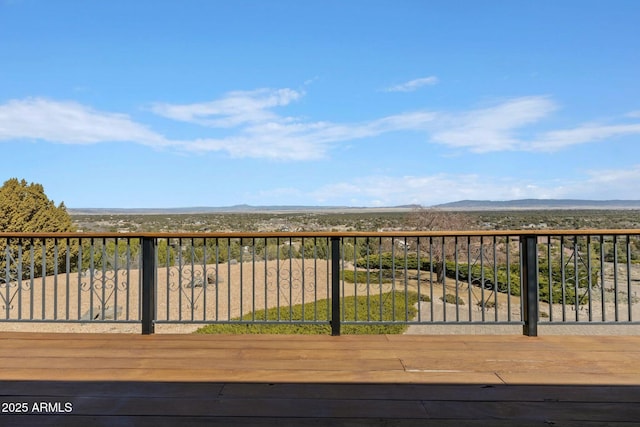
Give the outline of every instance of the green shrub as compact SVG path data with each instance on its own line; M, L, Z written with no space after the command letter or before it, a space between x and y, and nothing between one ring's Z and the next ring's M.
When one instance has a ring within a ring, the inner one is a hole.
M315 303L302 304L289 307L272 308L251 313L232 320L238 323L208 325L198 329L195 333L204 334L331 334L331 327L327 324L260 324L261 321L303 321L312 322L317 312L317 320L327 322L329 318L331 300L320 300ZM418 300L417 293L396 291L371 296L345 297L342 301L341 311L345 313L342 322L366 321L395 321L402 322L413 319L417 313L415 306ZM342 324L341 329L341 334L399 334L404 332L407 326L403 324L391 325L376 325Z
M575 266L572 262L566 263L563 268L558 260L552 261L551 270L551 289L549 285L549 262L543 257L539 260L538 271L539 293L540 301L556 303L575 304L577 299L580 304L586 304L588 300L588 293L579 290L588 288L589 282L589 272L584 264L578 264L577 287ZM499 292L517 296L521 295L520 267L519 263L503 264L495 266L463 263L451 261L445 261L445 274L447 278L474 284L484 283ZM406 268L410 270L419 270L426 272L435 271L435 263L432 265L428 256L419 257L415 253L392 256L390 252L358 259L357 266L363 268L382 268L383 276L389 278L394 270L396 275ZM591 267L591 282L596 284L600 269ZM366 272L358 272L358 282L366 283ZM378 274L371 272L370 276L374 281Z
M540 301L551 303L558 303L575 304L577 298L580 304L586 304L588 301L588 293L586 290L589 285L589 273L587 267L583 264L578 265L577 282L576 277L575 267L572 262L568 263L562 267L559 261L553 261L551 267L551 290L549 284L549 265L548 260L544 259L539 261L538 272L538 277L539 295ZM591 284L597 283L599 272L598 268L591 268ZM564 273L564 287L562 281Z
M567 264L562 269L559 262L552 262L551 274L552 285L549 289L549 269L548 262L544 259L539 261L538 271L539 300L545 302L576 304L576 285L575 266L571 263ZM520 296L521 292L520 285L520 265L513 263L508 268L504 265L498 265L495 269L491 266L472 265L470 274L468 264L458 263L457 272L458 280L469 282L479 282L484 281L493 285L499 293L509 293L514 296ZM587 268L581 264L578 268L578 289L588 287L589 282ZM446 262L447 277L456 279L456 266L454 262ZM580 304L586 304L588 300L587 292L578 292ZM591 268L592 283L597 283L599 269ZM564 287L562 281L564 269Z
M394 273L390 270L368 271L370 272L359 270L355 272L352 270L342 270L341 274L342 274L341 278L346 282L353 283L358 283L362 284L367 283L388 283L395 277L396 279L399 278L399 272Z
M370 255L366 257L359 258L356 263L357 267L364 268L388 270L393 268L400 270L406 268L411 270L415 270L419 269L424 271L428 271L430 267L430 260L428 256L421 256L419 260L416 253L409 253L405 258L404 254L393 256L391 252L386 252L381 254Z
M640 251L639 249L640 245L637 239L631 239L628 244L630 251L627 250L627 241L623 238L619 238L615 247L612 242L608 242L605 246L607 249L604 258L605 262L614 262L626 264L629 259L632 264L640 263Z
M446 261L446 276L455 279L457 271L457 277L459 281L475 283L483 282L488 285L490 284L496 287L498 292L509 293L514 296L520 296L520 269L519 264L510 264L508 271L506 265L498 265L495 272L493 267L487 266L481 266L477 264L472 264L470 269L468 264L464 263L458 263L456 268L456 262Z
M440 296L440 300L444 301L446 303L461 305L465 305L465 303L463 299L453 294L446 294L444 298Z

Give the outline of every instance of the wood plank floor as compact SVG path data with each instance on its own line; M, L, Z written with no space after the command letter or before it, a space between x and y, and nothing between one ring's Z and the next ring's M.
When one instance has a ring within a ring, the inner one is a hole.
M640 425L640 336L552 336L536 337L488 335L460 336L417 336L413 335L347 336L188 335L54 334L0 332L0 426L60 425L83 426L255 425L304 426L332 425L465 426L507 425L532 426L565 425L571 426Z

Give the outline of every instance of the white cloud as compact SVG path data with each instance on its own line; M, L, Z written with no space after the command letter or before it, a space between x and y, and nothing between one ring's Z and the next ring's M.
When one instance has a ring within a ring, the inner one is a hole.
M415 79L398 85L391 86L385 90L388 92L409 92L414 91L424 86L433 85L437 84L439 80L436 76L431 76L427 77Z
M609 199L637 199L637 187L640 182L640 165L635 165L625 170L590 170L572 180L558 179L544 181L538 180L534 182L516 177L499 177L474 174L439 174L424 176L374 176L360 177L348 182L334 183L317 189L306 194L300 193L300 197L312 196L313 200L300 200L299 203L317 203L329 205L392 206L407 204L420 204L426 206L466 199L477 200L510 200L528 198L550 199L559 198L604 200Z
M628 135L640 135L640 123L603 125L591 124L582 124L573 128L543 132L531 135L531 131L527 131L527 127L538 123L559 108L553 100L545 96L533 96L511 99L491 107L459 113L439 113L429 130L431 141L455 148L461 148L480 153L511 150L528 151L556 151L573 145L590 143ZM626 115L633 117L631 113Z
M143 144L159 146L168 144L164 137L133 121L127 115L101 112L74 102L61 102L38 98L30 98L23 100L12 100L0 106L0 140L21 139L38 139L52 142L74 144L89 144L108 141L135 141Z
M287 181L284 187L263 188L257 191L247 191L242 196L242 202L259 205L337 205L360 206L393 206L409 204L420 204L426 206L466 199L481 200L508 200L532 198L543 199L559 199L563 198L603 200L620 199L637 199L637 188L640 181L640 163L626 168L579 171L575 170L570 172L568 177L524 179L518 176L502 176L473 173L442 173L430 175L408 176L377 175L363 176L309 188L310 182Z
M274 109L287 106L303 97L303 92L285 88L233 92L210 102L179 105L167 104L154 104L151 111L169 119L202 125L201 136L188 139L170 139L135 121L125 114L99 111L78 103L35 98L9 101L0 105L0 140L30 139L69 144L86 144L121 141L194 152L223 152L234 158L260 158L295 161L325 158L337 144L399 131L423 132L426 141L478 153L512 150L529 151L552 151L579 144L628 135L640 134L640 124L581 125L573 128L533 134L529 128L548 116L557 109L556 103L547 96L523 97L507 100L493 106L460 112L412 111L354 123L334 123L278 114Z
M573 194L584 195L584 198L590 198L606 200L623 199L638 199L638 186L640 183L640 163L627 168L607 169L592 169L586 171L586 176L583 180L579 180L569 183L567 190Z
M637 111L632 111L626 114L627 117L636 118L640 118L640 110L635 110Z
M427 130L438 118L438 114L433 112L415 111L417 112L410 112L389 116L370 122L369 127L377 130L377 132L382 132L404 130Z
M466 198L463 194L471 194L480 187L478 176L473 174L454 175L446 174L439 174L430 176L405 176L401 177L385 176L371 176L358 178L350 182L345 182L328 185L311 192L311 196L320 203L341 205L342 204L352 204L366 206L390 206L413 203L427 205L448 201L457 192L457 197Z
M222 98L208 103L184 105L156 104L152 110L166 118L200 124L212 129L203 133L215 133L215 129L225 129L228 136L220 137L203 137L191 139L170 139L134 121L128 115L99 111L75 102L64 102L39 98L9 101L0 105L0 140L30 139L69 144L87 144L124 141L159 147L172 147L179 150L200 152L223 151L236 158L245 157L285 160L305 160L323 158L333 143L368 137L394 131L424 128L424 124L434 118L430 113L416 112L394 115L366 122L350 124L339 124L328 122L311 122L296 118L281 116L271 110L275 107L285 106L301 97L303 93L287 89L273 90L261 89L250 92L233 92Z
M527 144L517 136L517 131L524 126L534 123L547 116L558 107L549 97L539 96L537 97L523 97L510 100L495 106L457 114L447 114L440 120L431 136L432 141L456 148L466 148L476 152L486 152L518 149Z
M225 151L233 157L253 157L286 160L303 160L323 158L334 143L359 139L396 131L425 129L425 124L434 119L434 114L425 112L411 112L389 116L365 122L343 124L319 121L307 121L297 117L281 116L272 111L273 108L285 106L301 98L305 94L289 89L260 89L255 91L245 92L232 92L217 100L210 102L184 105L156 104L152 107L152 111L166 118L199 124L211 128L237 128L234 136L223 138L200 138L195 140L180 142L183 149L194 151Z
M640 124L632 124L628 125L585 125L572 129L552 131L544 134L537 140L530 144L530 149L538 151L555 151L573 145L588 143L611 138L627 135L640 135Z
M252 91L237 91L228 93L222 98L211 102L179 105L161 103L153 104L150 109L158 115L175 120L200 124L206 126L220 128L234 127L241 125L276 120L284 120L268 109L274 107L285 106L292 102L301 98L305 93L289 89L270 89L265 88Z
M277 133L257 135L253 137L247 135L220 139L206 138L179 142L178 147L184 150L195 152L203 152L222 151L234 158L263 158L275 160L296 161L319 159L326 156L327 147L296 136L284 136L280 139Z

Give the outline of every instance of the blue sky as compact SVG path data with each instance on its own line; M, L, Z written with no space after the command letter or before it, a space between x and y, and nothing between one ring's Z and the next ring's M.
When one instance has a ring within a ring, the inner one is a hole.
M3 155L2 181L14 177L43 184L49 197L72 208L93 207L146 208L237 205L316 205L389 206L418 203L426 206L464 199L502 200L526 198L640 199L640 1L547 0L533 1L287 0L135 0L0 0L0 143Z

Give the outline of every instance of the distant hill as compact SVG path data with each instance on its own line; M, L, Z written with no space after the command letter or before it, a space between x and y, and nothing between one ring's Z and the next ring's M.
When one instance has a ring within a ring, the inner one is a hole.
M68 208L68 212L73 215L134 215L183 214L248 213L336 213L406 212L422 207L414 204L385 207L316 206L290 205L255 206L242 204L224 207L194 207L172 208ZM597 209L609 210L616 209L640 209L640 200L609 200L605 201L591 200L556 199L522 199L520 200L497 201L481 200L465 200L431 206L435 208L447 210L549 210Z
M172 214L241 213L296 213L313 212L322 213L351 212L369 212L408 211L417 208L417 205L406 205L402 206L373 208L369 207L327 206L282 205L264 206L255 206L243 204L224 207L195 207L173 208L67 208L68 212L73 215L137 215Z
M564 209L568 210L579 209L640 209L640 200L588 200L566 199L522 199L518 200L499 201L479 200L465 200L437 205L433 206L434 208L456 210L555 210Z

